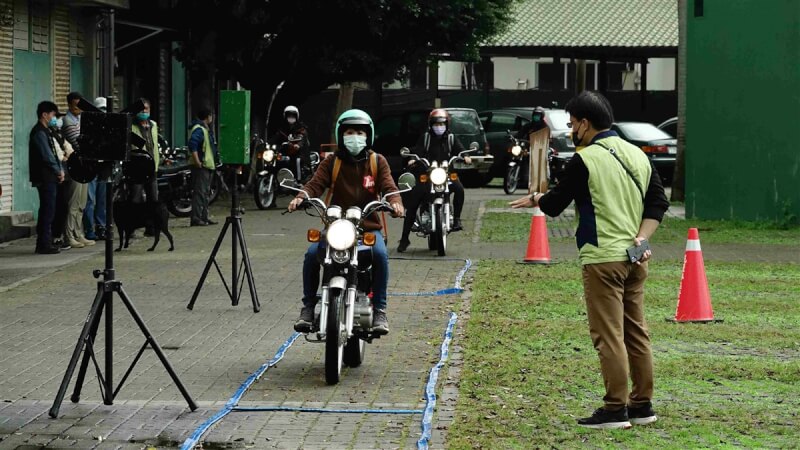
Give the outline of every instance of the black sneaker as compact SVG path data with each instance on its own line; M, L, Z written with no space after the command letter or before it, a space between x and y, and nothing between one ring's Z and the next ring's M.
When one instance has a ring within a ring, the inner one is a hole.
M52 246L51 247L43 248L39 248L35 249L35 253L38 254L56 254L60 253L60 252L59 248Z
M385 310L374 309L372 326L374 334L379 335L385 335L389 333L388 321Z
M294 326L295 331L302 333L306 333L311 332L313 326L314 316L314 305L309 306L303 306L299 317Z
M652 404L649 402L645 404L637 407L629 406L627 409L630 422L635 425L645 425L657 421L657 417L652 408Z
M456 218L455 220L454 218L454 223L451 231L459 231L463 230L463 226L460 218Z
M52 247L57 249L64 250L68 250L72 248L68 240L57 239L53 241Z
M410 241L407 239L401 239L397 248L398 253L402 253L406 251L410 244Z
M577 421L579 426L596 429L624 429L631 428L631 423L628 419L627 409L624 407L618 411L609 411L603 408L596 409L591 417L583 418Z

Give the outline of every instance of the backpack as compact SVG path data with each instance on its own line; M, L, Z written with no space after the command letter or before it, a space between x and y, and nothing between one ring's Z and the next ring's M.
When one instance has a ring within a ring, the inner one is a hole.
M452 148L454 144L454 136L452 133L448 133L447 146L447 154L450 155ZM426 131L424 135L424 148L427 154L429 149L430 141L430 132Z

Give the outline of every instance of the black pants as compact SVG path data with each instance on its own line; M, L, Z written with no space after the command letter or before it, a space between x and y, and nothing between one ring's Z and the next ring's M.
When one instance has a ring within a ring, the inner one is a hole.
M64 238L68 214L69 188L72 182L71 180L65 179L64 181L55 185L55 200L53 217L51 221L51 237L58 239Z
M52 235L53 224L56 208L57 183L51 182L45 182L36 186L39 198L39 207L37 225L37 233L36 250L43 250L52 247Z
M425 197L430 191L430 184L422 184L416 186L410 191L402 194L403 203L406 210L401 240L408 240L412 226L416 218L416 213L419 206ZM463 208L465 198L465 194L463 186L458 179L450 184L449 189L453 196L454 219L459 219Z
M212 170L204 168L192 168L191 170L193 183L192 202L191 223L200 223L207 222L209 218L208 208L210 192L210 182L214 173Z

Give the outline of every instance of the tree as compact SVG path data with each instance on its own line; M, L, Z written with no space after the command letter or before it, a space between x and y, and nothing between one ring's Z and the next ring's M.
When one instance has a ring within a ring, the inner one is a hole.
M178 55L189 70L216 74L222 78L234 79L251 91L254 114L262 116L276 85L286 80L272 110L279 111L288 100L299 103L335 83L366 81L390 81L404 76L407 68L433 60L442 55L468 60L477 60L479 44L503 29L510 17L510 7L515 0L453 0L421 3L409 0L179 0L173 20L186 37ZM194 11L190 18L184 11Z

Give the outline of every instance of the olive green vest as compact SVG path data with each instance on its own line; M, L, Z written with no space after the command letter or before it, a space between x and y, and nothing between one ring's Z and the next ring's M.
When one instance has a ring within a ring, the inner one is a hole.
M155 168L156 173L159 167L160 160L160 156L158 146L158 127L155 121L150 121L150 129L152 136L152 140L154 147L152 156L154 160ZM143 135L141 134L141 130L137 123L132 126L132 132L143 139L145 139Z
M189 138L197 128L201 128L203 135L203 154L202 167L204 168L213 170L216 166L212 149L209 137L208 129L200 124L195 124L191 129L189 133Z
M649 184L652 168L648 158L641 149L616 136L610 136L582 149L579 154L589 172L588 185L594 211L598 246L586 242L579 250L581 264L627 261L626 249L632 245L641 225L644 206L642 193L617 159L605 148L598 143L615 150L616 154L634 176L645 193Z

